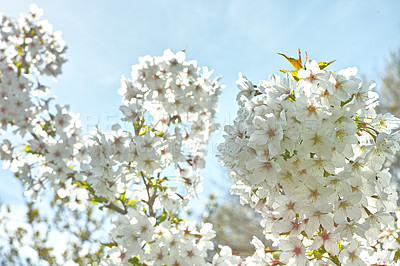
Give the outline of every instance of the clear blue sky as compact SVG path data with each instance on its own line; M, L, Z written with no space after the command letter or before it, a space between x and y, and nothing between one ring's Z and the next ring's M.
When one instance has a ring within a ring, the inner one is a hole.
M160 56L167 47L177 51L187 48L187 58L198 60L200 64L215 70L215 74L223 76L222 83L227 85L219 100L219 123L225 124L234 119L237 110L235 100L237 91L235 84L238 72L242 72L255 83L282 69L291 67L277 52L297 56L297 48L308 52L310 58L317 60L338 60L328 69L338 69L357 65L360 74L378 81L383 72L383 67L391 52L400 47L400 0L387 1L349 0L333 1L232 1L227 0L211 1L180 1L176 0L142 1L102 0L90 1L74 0L62 1L48 0L35 2L44 10L44 16L57 30L61 30L68 47L68 61L57 83L52 84L53 94L58 96L58 102L71 104L71 111L80 113L84 124L89 126L99 122L103 128L118 122L120 97L117 93L121 75L130 75L132 65L137 63L137 58L147 54ZM226 175L214 158L216 144L222 141L221 134L216 134L210 147L209 165L203 173L207 180L204 193L219 192L211 184ZM28 10L30 1L20 0L0 0L0 12L15 17ZM11 182L10 175L3 171L0 183L0 197L16 202L14 190L16 184Z

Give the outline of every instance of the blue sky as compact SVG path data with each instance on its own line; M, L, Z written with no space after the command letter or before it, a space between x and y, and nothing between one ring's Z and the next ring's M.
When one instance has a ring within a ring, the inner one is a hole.
M98 122L105 129L118 121L121 99L117 92L122 74L130 75L132 65L138 62L137 57L147 55L160 55L167 47L177 51L187 48L187 58L199 60L199 65L205 65L215 70L215 75L223 75L222 81L227 87L220 96L218 121L223 125L233 120L237 110L235 100L237 91L235 82L240 71L255 83L282 69L292 68L277 52L297 56L297 48L308 52L309 57L318 61L337 60L329 69L336 70L350 66L357 66L360 74L377 81L384 74L383 67L391 52L400 47L400 1L370 1L366 0L344 1L205 1L160 1L112 1L102 0L80 1L74 0L62 1L48 0L35 2L44 10L44 16L57 30L61 30L68 47L68 61L57 83L51 83L52 94L57 96L59 103L70 104L71 111L80 113L84 125L89 128ZM205 193L220 193L220 187L213 184L225 179L226 174L214 158L216 144L222 141L222 134L215 134L209 149L209 165L203 172L206 179ZM9 172L1 171L0 197L14 203L21 199L14 192L18 184L13 182ZM0 0L0 12L17 18L20 12L26 12L31 1L19 0Z

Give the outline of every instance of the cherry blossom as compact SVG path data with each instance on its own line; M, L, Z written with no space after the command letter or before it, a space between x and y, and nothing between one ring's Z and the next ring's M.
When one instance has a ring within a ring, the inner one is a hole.
M383 224L387 226L394 222L387 218L395 209L397 194L390 185L390 174L384 165L386 160L393 159L399 148L398 119L389 114L378 115L375 111L377 96L372 90L374 86L370 83L364 83L355 77L357 68L347 68L336 73L324 70L314 61L308 61L297 72L296 81L288 72L283 79L271 74L269 81L260 81L259 85L254 85L241 74L237 83L240 91L237 98L239 106L238 115L233 124L225 127L225 142L219 145L220 160L229 170L229 174L235 183L231 191L241 197L241 202L247 203L262 215L265 235L271 235L274 242L282 252L279 256L282 262L295 265L305 265L311 259L323 263L338 263L338 253L342 262L347 262L356 258L349 258L354 253L353 242L355 237L358 241L359 250L369 250L371 256L375 251L377 260L382 252L371 245L372 236L378 236ZM357 261L367 261L355 251L357 255ZM351 248L349 252L344 251L347 246ZM324 244L324 251L319 249ZM320 256L325 256L322 261Z
M241 204L248 204L261 214L265 238L273 244L267 247L259 238L252 238L256 253L245 256L235 253L229 246L219 246L220 250L211 260L207 259L209 250L215 249L212 239L216 236L212 226L182 219L178 214L202 189L201 169L205 167L206 147L211 135L218 127L215 121L217 99L222 87L207 67L199 67L196 60L187 61L185 52L164 51L162 56L144 56L133 66L130 77L122 77L119 93L122 97L122 121L130 125L126 128L117 123L107 132L98 127L87 135L83 135L79 116L71 112L68 106L53 105L49 87L39 81L42 75L56 76L61 73L66 47L60 32L54 31L47 21L40 20L43 10L31 4L29 13L14 21L0 13L0 155L4 167L10 169L23 183L26 195L36 201L48 186L71 209L83 210L94 203L115 213L110 231L107 254L100 265L129 265L134 262L150 265L272 265L282 263L290 265L344 265L391 264L400 246L398 242L399 215L396 190L390 186L391 175L386 166L387 160L393 159L399 149L399 120L390 114L377 114L378 95L373 91L375 84L356 79L357 68L348 68L337 72L325 70L322 64L309 60L282 78L274 74L267 80L255 85L240 73L237 83L239 112L233 124L225 126L225 141L219 145L219 158L235 182L230 192L239 196ZM22 144L4 137L10 132L20 137Z

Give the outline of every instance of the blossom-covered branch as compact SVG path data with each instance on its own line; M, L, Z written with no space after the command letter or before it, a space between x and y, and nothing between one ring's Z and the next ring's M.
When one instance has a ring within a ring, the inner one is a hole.
M303 67L300 63L294 74L287 73L283 79L276 75L271 75L269 81L261 81L256 87L241 74L237 83L240 90L238 101L240 109L233 125L225 127L225 142L218 147L221 153L220 161L230 170L229 175L236 181L231 192L240 196L242 202L249 204L263 216L264 234L278 246L276 256L271 255L260 258L259 263L272 263L279 256L279 261L292 265L320 264L324 265L335 264L362 265L371 263L390 264L398 247L387 248L391 240L382 241L375 245L381 231L387 229L394 230L395 226L392 215L396 210L397 191L390 185L391 174L383 166L386 159L393 159L399 148L399 134L392 131L399 126L399 120L389 114L380 115L375 112L378 96L373 90L375 83L364 83L355 77L357 68L349 68L336 72L326 71L314 61L307 61Z

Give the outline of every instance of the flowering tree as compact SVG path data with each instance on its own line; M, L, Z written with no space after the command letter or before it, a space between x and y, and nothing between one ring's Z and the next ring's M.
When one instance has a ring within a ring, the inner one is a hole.
M205 167L205 146L212 132L218 128L214 120L217 98L221 87L206 67L199 68L196 61L185 61L185 53L166 50L161 57L144 56L132 70L132 77L121 79L121 88L123 120L131 123L131 131L124 131L118 123L108 133L98 128L87 137L82 134L79 117L69 112L68 106L53 106L48 95L49 89L38 81L41 75L58 76L65 59L65 46L58 32L53 32L49 23L39 20L43 11L32 5L29 13L15 22L1 14L0 41L0 88L1 158L5 167L10 169L23 182L28 198L37 199L48 185L68 208L86 210L96 204L115 213L105 254L99 258L101 265L244 265L310 264L335 265L391 264L395 260L397 232L392 214L396 211L397 193L389 186L390 172L382 167L386 159L392 159L399 148L398 135L393 133L399 121L389 114L376 115L377 95L372 91L373 83L364 84L354 77L357 69L349 68L336 73L323 70L328 64L306 60L287 58L296 69L281 79L275 75L255 86L241 74L238 83L240 92L237 98L240 108L233 125L226 127L225 142L219 145L221 162L228 168L235 183L231 192L240 196L241 201L261 213L265 237L274 243L268 250L259 238L251 240L257 252L247 257L234 253L229 246L219 246L219 252L210 260L206 259L208 250L215 249L211 241L215 234L210 223L200 224L181 219L179 213L201 189L202 178L198 170ZM20 135L21 143L5 139L6 134Z

